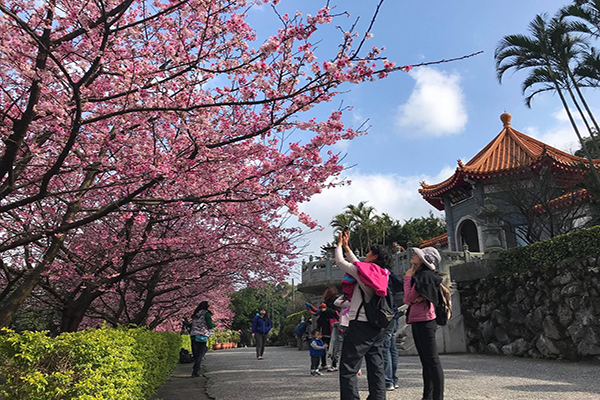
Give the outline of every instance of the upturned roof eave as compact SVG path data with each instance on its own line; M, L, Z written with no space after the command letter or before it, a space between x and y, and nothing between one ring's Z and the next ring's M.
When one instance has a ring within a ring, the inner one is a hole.
M501 176L517 174L529 169L533 169L541 164L544 160L549 159L554 167L564 170L569 170L575 172L582 171L581 165L587 167L586 163L564 163L546 152L537 158L537 160L525 165L492 171L481 172L477 171L470 171L468 166L458 167L452 177L438 184L434 185L423 185L419 192L424 198L441 196L447 191L465 183L464 178L468 178L477 181L481 181Z

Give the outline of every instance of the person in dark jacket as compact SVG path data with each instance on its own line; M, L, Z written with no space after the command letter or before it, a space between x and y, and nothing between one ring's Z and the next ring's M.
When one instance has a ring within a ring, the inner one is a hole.
M331 341L331 334L332 336L331 327L332 323L331 320L338 320L339 316L337 312L333 309L329 307L326 303L322 303L319 308L320 312L317 322L317 328L321 333L323 342L329 346ZM333 358L331 368L327 364L327 358L324 351L321 360L321 369L325 369L329 372L337 371L337 360Z
M399 327L399 322L400 312L397 310L400 305L398 299L402 298L398 296L403 293L403 280L390 271L388 289L392 291L394 295L394 300L393 307L395 311L394 317L388 326L385 330L385 334L386 336L383 345L383 353L385 377L386 389L389 391L399 387L398 384L397 369L399 360L396 342L396 333Z
M263 357L265 347L269 331L271 330L272 326L270 319L266 315L266 310L262 308L254 318L252 322L252 336L256 342L256 351L257 359L261 360L265 357Z

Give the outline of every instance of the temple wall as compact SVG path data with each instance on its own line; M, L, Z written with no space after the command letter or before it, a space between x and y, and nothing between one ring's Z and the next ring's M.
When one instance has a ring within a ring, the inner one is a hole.
M478 220L475 215L477 211L483 204L484 197L483 184L479 182L477 182L473 191L473 196L454 205L453 206L447 197L444 199L447 228L449 243L449 247L451 251L459 251L463 250L457 245L456 232L458 226L466 217L474 221L477 226L480 237L480 246L484 246L482 240L485 240Z
M468 350L476 353L499 354L535 358L563 359L576 360L600 356L600 259L591 259L586 261L574 263L567 268L558 267L541 271L531 270L506 276L489 275L485 278L459 283L458 287L461 295L461 306ZM459 274L453 274L453 278L458 278Z

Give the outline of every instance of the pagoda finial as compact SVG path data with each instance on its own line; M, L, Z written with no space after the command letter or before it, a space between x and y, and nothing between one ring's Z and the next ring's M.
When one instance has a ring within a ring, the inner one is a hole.
M512 117L511 114L504 112L506 113L501 114L500 118L503 123L504 127L509 127L511 122Z

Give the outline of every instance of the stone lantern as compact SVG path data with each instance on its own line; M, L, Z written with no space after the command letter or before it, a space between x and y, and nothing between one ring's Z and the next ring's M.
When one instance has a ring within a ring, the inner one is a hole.
M483 223L483 232L485 236L484 251L484 258L491 259L498 259L499 253L505 249L502 237L502 229L500 225L500 219L504 213L494 205L493 205L490 198L486 197L484 200L484 205L477 215L477 216Z

